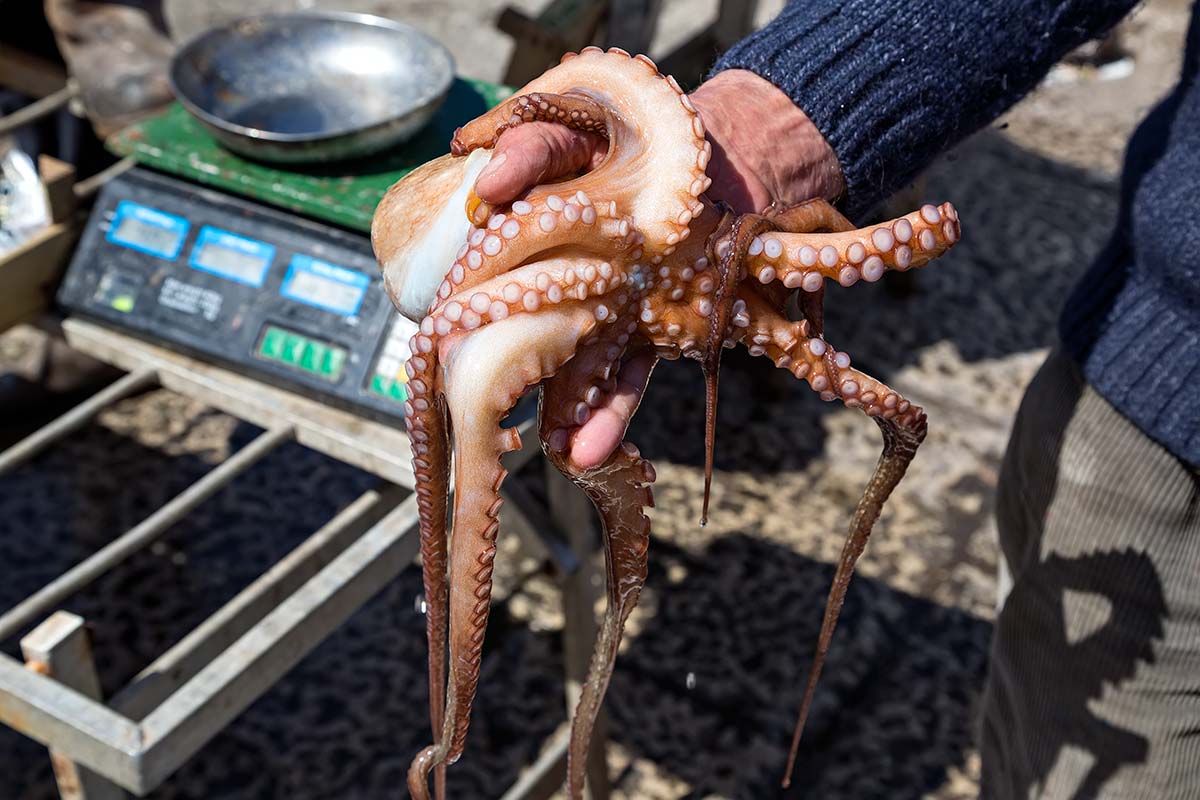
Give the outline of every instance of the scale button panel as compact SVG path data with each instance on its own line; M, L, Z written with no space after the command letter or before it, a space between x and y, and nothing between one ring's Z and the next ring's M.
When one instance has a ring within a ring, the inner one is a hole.
M264 330L256 352L261 357L335 382L340 378L347 359L347 351L343 348L311 338L275 325L267 325Z
M367 388L369 392L399 403L405 402L409 396L407 385L408 376L405 370L405 364L410 356L409 340L417 331L417 326L405 318L398 316L385 342L369 379Z

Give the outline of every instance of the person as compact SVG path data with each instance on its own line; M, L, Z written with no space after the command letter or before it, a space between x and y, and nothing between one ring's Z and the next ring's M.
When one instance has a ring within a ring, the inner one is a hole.
M1012 587L998 615L983 706L980 742L983 797L1194 798L1200 795L1200 406L1200 217L1196 199L1200 181L1200 8L1193 7L1181 81L1131 138L1122 182L1119 218L1112 238L1065 305L1056 346L1026 391L1004 460L997 501L1000 543ZM1131 0L792 0L776 19L726 52L692 96L713 147L710 196L746 213L817 197L835 201L852 220L907 183L941 152L988 123L1030 91L1065 53L1109 30L1137 4ZM599 163L603 139L537 122L506 132L476 186L478 196L495 204L509 202L530 186ZM583 468L599 464L620 443L650 364L636 360L622 365L620 389L571 439L571 459Z

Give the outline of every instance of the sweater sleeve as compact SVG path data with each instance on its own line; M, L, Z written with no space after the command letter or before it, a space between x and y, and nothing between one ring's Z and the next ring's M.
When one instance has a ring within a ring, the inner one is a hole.
M1135 0L825 0L791 0L776 19L723 54L712 73L732 68L751 70L781 88L808 115L839 157L848 189L843 204L850 217L861 213L909 181L939 153L993 120L1033 88L1057 60L1078 45L1107 31L1137 4Z

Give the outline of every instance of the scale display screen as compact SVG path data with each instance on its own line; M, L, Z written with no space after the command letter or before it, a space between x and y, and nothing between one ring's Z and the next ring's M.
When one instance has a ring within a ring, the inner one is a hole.
M174 260L180 252L191 224L184 218L129 201L122 201L118 204L106 238L110 242L164 259Z
M189 265L196 269L214 274L237 282L260 288L275 255L275 246L206 225L201 229L189 259Z
M296 254L292 259L280 290L284 297L345 316L357 313L371 280L363 273L316 259L304 254Z

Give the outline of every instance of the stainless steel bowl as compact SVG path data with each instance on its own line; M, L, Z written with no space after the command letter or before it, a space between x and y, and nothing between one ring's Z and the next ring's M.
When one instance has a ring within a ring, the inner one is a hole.
M206 31L179 49L169 70L172 87L180 102L226 147L250 158L279 163L323 162L355 158L375 153L410 138L430 120L443 101L454 78L454 62L448 50L437 41L402 23L363 14L328 12L297 12L246 18Z

